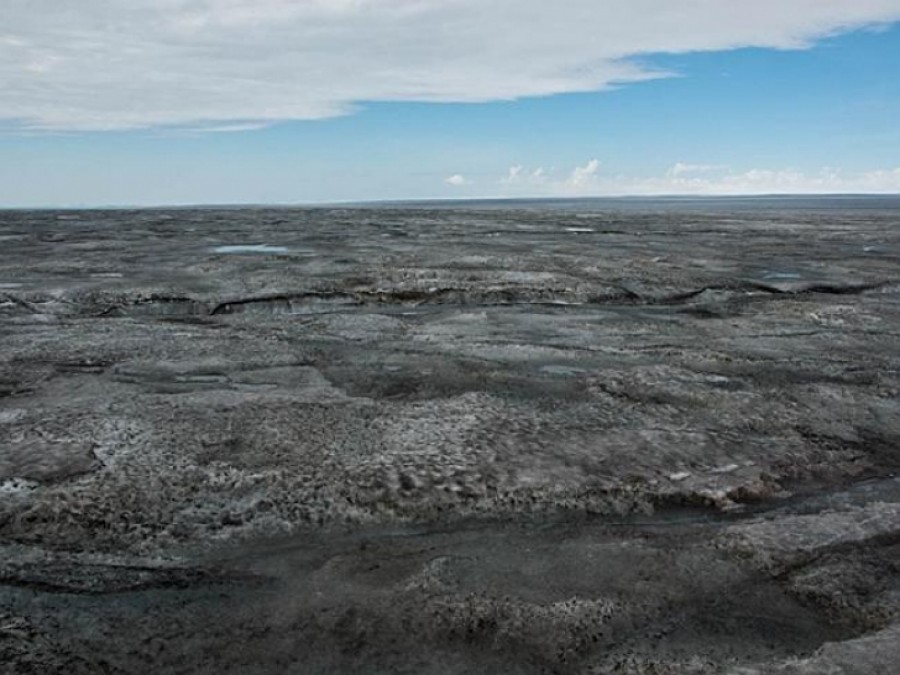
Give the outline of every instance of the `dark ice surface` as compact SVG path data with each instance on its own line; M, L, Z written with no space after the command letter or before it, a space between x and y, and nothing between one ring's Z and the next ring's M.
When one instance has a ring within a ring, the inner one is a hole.
M479 673L818 674L894 673L900 658L900 237L900 197L830 197L480 202L314 208L230 208L76 211L0 211L0 673Z

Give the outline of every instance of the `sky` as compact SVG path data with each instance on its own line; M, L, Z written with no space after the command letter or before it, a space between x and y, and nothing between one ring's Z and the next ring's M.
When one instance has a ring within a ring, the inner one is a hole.
M300 204L374 200L687 194L692 195L799 193L900 193L900 0L490 0L78 0L0 0L0 207L220 204Z

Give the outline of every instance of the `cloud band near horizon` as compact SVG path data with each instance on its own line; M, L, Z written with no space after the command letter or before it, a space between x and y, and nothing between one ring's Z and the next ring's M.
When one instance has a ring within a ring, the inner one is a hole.
M467 196L498 197L503 198L520 196L541 197L704 195L712 196L786 194L900 194L900 167L849 173L833 167L826 167L814 172L806 172L795 169L755 169L737 171L728 167L678 162L663 174L655 176L629 176L606 169L598 159L592 159L563 173L538 167L512 166L506 175L480 182L456 174L446 180L447 184L467 190Z

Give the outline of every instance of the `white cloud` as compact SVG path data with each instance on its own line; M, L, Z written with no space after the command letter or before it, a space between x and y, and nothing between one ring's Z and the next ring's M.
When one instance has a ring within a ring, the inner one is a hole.
M51 129L109 129L172 125L224 124L322 118L352 112L356 105L370 101L485 101L601 89L615 83L637 82L662 75L632 59L645 54L721 50L743 47L801 48L822 37L852 28L900 19L900 0L757 0L748 3L723 0L568 0L562 4L538 0L169 0L0 0L0 119L27 127Z
M614 190L625 190L632 194L688 194L711 195L748 194L818 194L841 193L900 193L900 169L876 170L861 172L846 172L831 168L823 168L814 172L805 172L792 169L754 169L738 172L726 170L714 175L694 176L673 176L669 174L659 179L653 178L633 181L623 180L619 186L606 186Z
M596 188L597 184L597 176L600 166L600 162L596 159L592 159L584 166L576 166L565 183L565 187L574 192L582 192L589 191Z
M512 186L520 186L539 185L544 183L547 179L546 173L542 167L526 171L524 167L520 165L516 165L509 168L507 175L500 180L501 184Z
M859 172L848 172L829 167L812 172L804 172L792 169L753 169L735 172L727 167L678 163L660 176L642 177L600 174L600 161L594 159L581 166L577 166L566 176L545 175L542 181L524 183L520 180L514 183L505 178L500 181L502 194L509 195L549 196L690 195L813 194L855 193L900 193L900 167ZM531 176L526 167L514 167L516 176Z
M450 185L456 187L463 186L469 183L469 182L463 175L459 174L455 174L445 179L445 182Z
M687 175L698 174L704 174L720 170L726 168L718 165L694 164L678 162L671 167L667 173L668 176L675 178Z
M509 168L507 176L501 180L501 183L511 185L521 182L523 178L522 173L523 167L520 165L516 165Z

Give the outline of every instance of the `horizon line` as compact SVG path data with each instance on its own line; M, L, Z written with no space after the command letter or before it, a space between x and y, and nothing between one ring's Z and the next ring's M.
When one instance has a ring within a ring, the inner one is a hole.
M837 199L841 198L866 199L900 199L900 192L830 193L797 193L686 194L682 193L636 194L580 196L466 197L386 198L385 199L293 202L196 202L148 204L88 204L21 206L0 206L0 211L74 211L189 209L294 208L360 208L386 206L503 203L518 203L529 202L542 203L565 202L666 200L683 201L705 201L747 199Z

